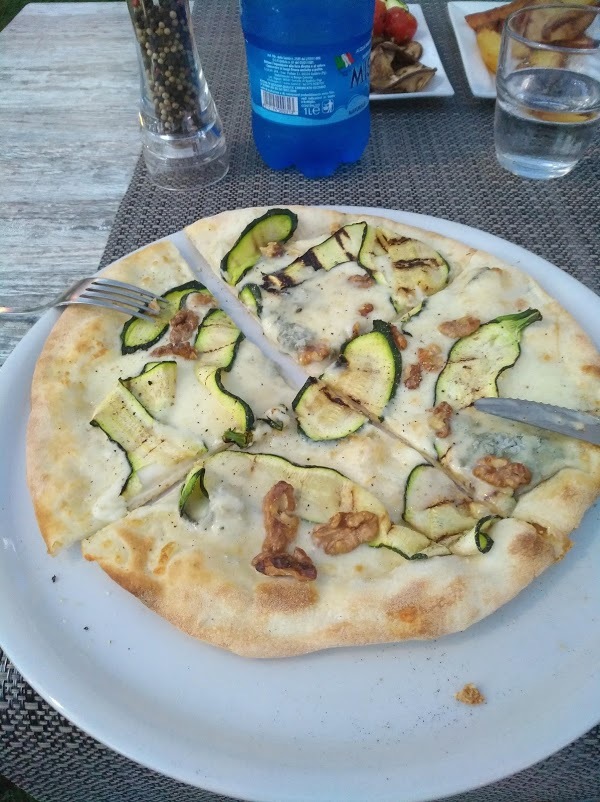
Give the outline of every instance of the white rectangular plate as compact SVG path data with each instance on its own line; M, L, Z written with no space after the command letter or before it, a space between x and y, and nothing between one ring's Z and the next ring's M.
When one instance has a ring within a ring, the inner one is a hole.
M495 76L488 70L483 61L476 40L475 33L465 21L465 15L488 10L505 4L486 0L452 0L448 5L448 13L457 41L468 83L474 96L484 98L496 98Z
M455 94L452 86L445 71L421 7L416 4L409 4L409 10L417 18L418 26L414 40L420 43L423 48L423 55L421 61L425 66L436 68L437 72L424 91L413 93L370 93L370 100L391 100L430 97L449 97Z

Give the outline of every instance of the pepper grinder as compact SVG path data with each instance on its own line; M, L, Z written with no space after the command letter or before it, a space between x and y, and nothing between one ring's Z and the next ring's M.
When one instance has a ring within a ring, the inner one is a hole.
M144 159L150 178L163 188L173 190L189 190L200 189L221 179L227 173L229 166L227 147L220 119L203 73L195 42L188 0L126 0L137 40L137 52L141 78L140 123Z

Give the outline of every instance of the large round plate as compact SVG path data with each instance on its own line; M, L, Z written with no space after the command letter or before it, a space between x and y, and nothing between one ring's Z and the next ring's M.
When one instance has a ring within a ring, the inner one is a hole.
M31 330L8 359L0 375L0 510L0 642L23 675L50 704L81 728L114 749L147 766L188 783L236 797L267 802L427 800L460 792L505 777L549 755L589 729L600 719L600 641L597 623L600 609L598 505L588 513L566 558L494 615L462 633L435 641L329 651L287 660L250 661L203 644L177 631L109 580L96 565L84 563L76 547L54 559L46 556L26 488L24 447L29 391L34 365L57 313L50 313ZM474 229L426 216L371 209L360 211L381 214L446 235L487 250L530 273L569 309L600 345L600 299L553 265L514 245ZM487 696L487 704L472 709L456 702L453 695L467 682L475 682Z

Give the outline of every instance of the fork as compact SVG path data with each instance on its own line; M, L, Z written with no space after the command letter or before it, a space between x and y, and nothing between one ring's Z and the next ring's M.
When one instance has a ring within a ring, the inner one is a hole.
M26 309L0 306L0 318L34 314L43 312L51 308L76 304L85 304L103 307L145 320L151 320L160 313L160 304L167 305L165 299L139 287L118 281L100 277L84 278L77 282L55 299L40 305ZM155 307L150 305L154 303Z

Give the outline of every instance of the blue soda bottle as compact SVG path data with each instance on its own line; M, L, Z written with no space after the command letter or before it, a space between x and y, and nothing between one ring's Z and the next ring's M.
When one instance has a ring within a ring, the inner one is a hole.
M279 169L295 166L307 177L330 176L341 163L351 163L360 159L368 141L370 129L369 98L369 62L375 0L240 0L241 20L245 40L249 77L254 141L260 155L270 168Z

